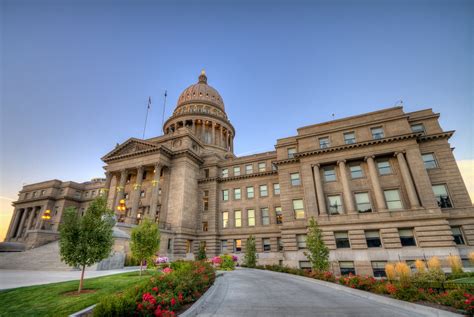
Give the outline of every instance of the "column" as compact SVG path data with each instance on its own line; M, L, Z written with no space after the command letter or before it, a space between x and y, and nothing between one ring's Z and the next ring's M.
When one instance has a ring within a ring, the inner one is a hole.
M352 194L349 183L346 169L345 160L342 160L337 162L339 169L341 177L341 180L343 188L343 193L346 209L346 213L355 213L356 211L354 205L353 199L352 198Z
M17 238L21 237L22 233L22 228L27 217L27 210L30 208L24 210L22 214L19 226L17 232L16 236Z
M408 196L411 207L412 208L420 208L420 206L415 188L405 158L403 152L396 152L395 155L397 158L401 173Z
M439 208L432 189L432 184L430 178L424 164L418 144L416 147L407 148L405 154L406 159L409 169L412 171L414 184L420 199L420 205L425 208Z
M13 220L7 235L8 240L9 239L14 237L15 231L18 225L19 220L20 222L21 213L21 209L17 209L14 211L14 215L12 218Z
M219 139L219 143L218 145L222 147L223 145L223 127L221 124L220 128Z
M30 212L30 215L29 215L25 230L25 231L22 236L26 236L26 233L29 229L31 227L34 216L36 210L36 206L35 208L34 206Z
M213 145L215 145L215 123L213 122L211 122L212 131L212 135L211 138L212 136L211 143Z
M137 169L137 173L136 182L134 185L132 193L132 206L130 218L131 218L131 223L133 223L137 216L139 205L141 192L141 188L143 179L143 174L144 170L143 166L139 166Z
M158 202L159 202L159 195L160 177L162 166L160 163L156 163L155 166L155 171L154 178L152 182L152 193L150 201L150 216L152 220L155 220Z
M233 136L231 133L230 138L230 151L233 152Z
M324 193L320 173L320 166L321 165L317 164L313 166L313 175L316 188L316 193L318 202L319 212L321 214L327 214L325 197Z
M109 193L112 176L110 172L106 171L105 173L106 177L106 180L103 188L100 189L100 195L108 199L108 193Z
M376 203L377 209L378 211L382 211L386 210L386 207L385 200L382 188L379 181L377 169L375 165L374 158L374 156L368 156L364 158L368 165L369 175L373 188L375 196Z
M126 169L122 169L124 170L121 170L120 180L119 184L116 188L117 193L116 198L115 204L114 205L114 210L119 204L120 200L124 198L124 189L126 182L128 173Z

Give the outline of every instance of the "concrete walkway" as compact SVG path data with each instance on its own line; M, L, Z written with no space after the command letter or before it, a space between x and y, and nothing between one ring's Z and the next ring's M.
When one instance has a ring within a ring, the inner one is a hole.
M296 276L268 271L245 269L240 269L225 273L217 279L213 287L194 305L182 316L275 316L373 316L461 316L455 314L418 305L403 302L383 297L333 284L335 287L326 283Z
M53 283L80 279L80 271L76 270L72 271L37 271L15 270L10 270L0 269L0 290L27 286ZM91 271L85 271L85 278L90 278L115 274L139 270L139 267L129 267L117 270Z

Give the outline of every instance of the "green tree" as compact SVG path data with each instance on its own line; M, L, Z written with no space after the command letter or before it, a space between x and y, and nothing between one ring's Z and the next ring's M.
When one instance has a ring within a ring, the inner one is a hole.
M72 207L66 208L64 215L64 220L59 229L60 234L60 238L59 242L61 259L70 266L76 267L80 267L82 271L78 290L78 294L82 291L85 268L106 258L110 255L114 241L112 229L115 223L113 216L113 212L107 208L105 198L99 196L91 203L83 217L79 216L76 208Z
M326 271L329 267L329 250L325 244L322 238L322 233L314 217L311 217L307 231L307 236L306 245L309 252L304 252L305 256L307 257L310 262L313 269L319 271Z
M206 245L204 241L201 241L196 259L199 260L206 260L207 257L206 252Z
M150 259L159 249L160 243L160 234L159 230L158 225L154 223L147 219L144 219L139 225L132 229L130 247L134 258L140 260L140 276L142 273L143 262Z
M251 234L246 241L245 253L244 258L244 262L246 266L252 268L256 266L257 261L257 257L255 239Z

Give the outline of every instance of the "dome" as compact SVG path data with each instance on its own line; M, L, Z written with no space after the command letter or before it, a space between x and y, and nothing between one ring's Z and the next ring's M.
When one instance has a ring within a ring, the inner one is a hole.
M185 89L178 98L177 107L185 104L194 103L202 103L214 105L224 111L224 105L223 100L217 90L207 84L207 77L203 69L199 78L198 83L192 85Z

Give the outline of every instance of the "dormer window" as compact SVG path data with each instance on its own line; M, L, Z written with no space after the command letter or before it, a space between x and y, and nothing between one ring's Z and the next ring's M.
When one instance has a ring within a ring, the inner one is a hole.
M328 148L330 147L330 142L329 137L321 137L323 138L319 138L319 144L321 149Z
M382 127L374 127L376 128L371 128L371 131L373 139L380 139L384 138L384 131Z
M423 133L423 134L425 133L425 129L423 124L421 123L416 123L418 124L413 124L411 125L411 129L413 133Z

